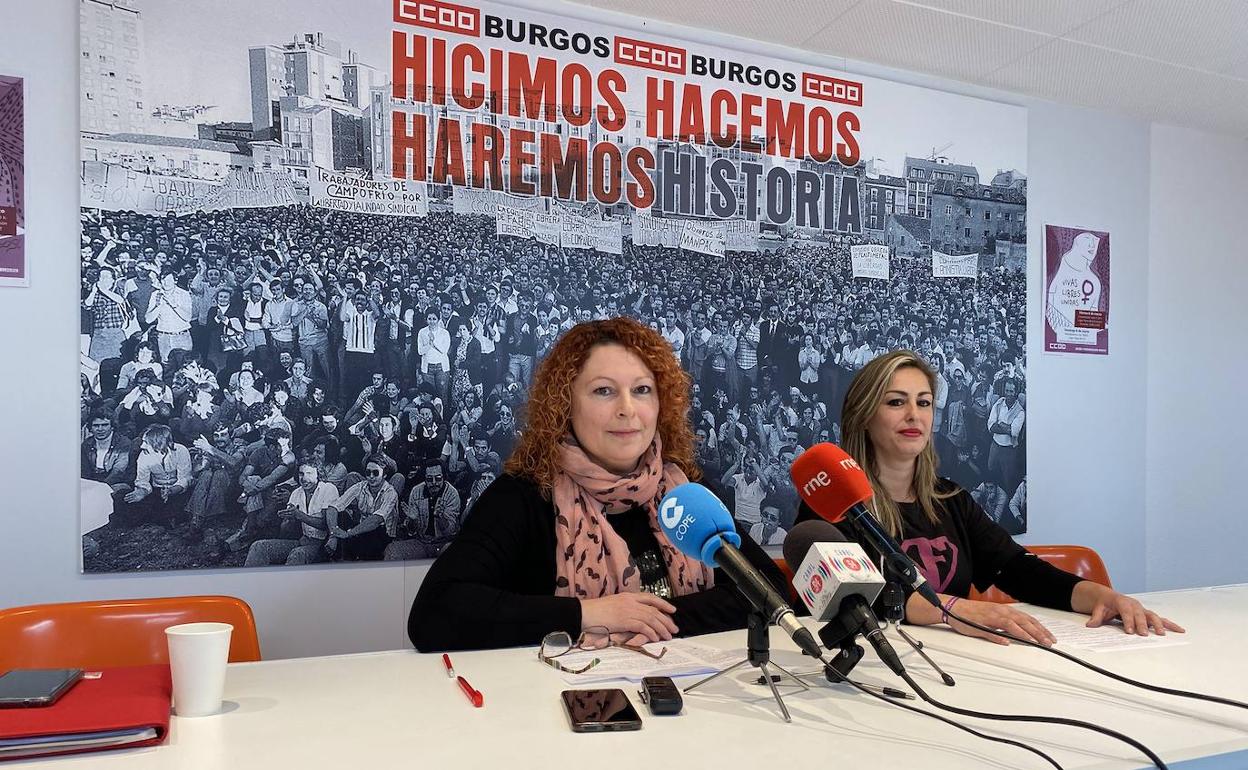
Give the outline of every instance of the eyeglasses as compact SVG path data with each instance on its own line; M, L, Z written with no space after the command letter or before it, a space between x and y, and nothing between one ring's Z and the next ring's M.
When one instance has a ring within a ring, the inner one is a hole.
M380 469L368 469L366 472L369 477L373 477L375 478L383 476L384 472Z
M543 639L538 650L538 658L544 663L566 673L579 674L589 670L601 662L601 658L595 657L587 664L579 668L564 665L554 659L576 650L589 651L617 647L639 653L654 660L661 660L667 651L665 646L657 653L652 652L641 646L612 641L609 629L603 626L592 626L583 630L574 642L570 634L564 631L558 631L547 634Z

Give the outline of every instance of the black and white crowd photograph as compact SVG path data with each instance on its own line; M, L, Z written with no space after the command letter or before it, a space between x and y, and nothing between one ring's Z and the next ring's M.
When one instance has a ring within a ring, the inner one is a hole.
M968 488L991 516L1018 532L1024 525L1025 362L1022 349L1024 279L1019 271L996 266L974 279L932 278L930 260L895 260L888 282L851 277L848 236L825 242L793 239L766 251L713 256L671 248L626 246L620 257L496 236L492 218L441 211L420 219L379 217L293 206L174 216L84 211L82 314L87 347L82 378L82 476L109 486L115 512L87 562L103 570L434 557L455 535L478 495L497 476L517 437L534 368L561 333L581 321L629 315L658 329L693 378L692 417L698 437L698 458L709 486L729 501L736 520L762 543L780 544L798 506L787 467L805 447L840 438L839 411L850 377L877 354L901 348L918 350L938 373L934 433L943 473ZM351 524L375 512L385 518L385 530L346 536ZM332 495L336 520L310 521L309 511Z
M760 544L778 546L794 523L799 501L788 472L792 460L814 444L841 441L841 404L854 374L880 353L915 350L935 371L932 436L941 474L959 483L1010 534L1026 530L1026 132L993 137L1000 125L1025 126L1012 107L918 89L902 90L918 113L947 116L887 127L879 111L861 160L838 173L855 181L854 220L831 229L748 221L748 237L701 249L636 236L640 222L671 221L662 211L590 204L576 213L619 233L616 246L595 250L575 241L502 234L492 205L467 207L451 185L428 184L428 204L399 217L320 200L314 183L318 170L357 180L385 179L392 169L382 134L389 122L387 67L385 25L348 21L332 36L281 17L205 40L201 53L221 77L189 80L152 64L195 24L220 25L195 10L181 17L159 0L138 0L97 8L83 18L83 196L81 212L81 447L83 570L90 572L291 565L435 558L454 540L482 493L500 474L525 425L529 385L555 340L578 323L627 315L659 331L693 381L690 410L704 482L727 503L740 528ZM118 38L133 42L131 59L96 66ZM107 66L126 75L118 102L100 101L110 90ZM302 65L311 55L337 76L314 83ZM482 192L488 201L514 206L518 196ZM530 198L544 212L564 208L552 199ZM147 93L141 109L132 106L134 82ZM946 100L963 110L940 109L924 100ZM858 263L869 245L881 261Z

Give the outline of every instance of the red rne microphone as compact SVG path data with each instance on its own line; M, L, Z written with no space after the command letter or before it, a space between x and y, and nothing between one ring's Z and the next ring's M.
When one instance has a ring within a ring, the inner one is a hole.
M857 461L836 445L825 442L812 446L796 458L790 470L792 480L803 501L820 517L836 525L848 518L877 549L893 569L897 571L908 584L934 606L941 607L940 599L911 560L864 505L874 495L869 480Z
M841 522L855 505L863 506L874 495L870 483L858 462L842 449L834 444L825 442L813 446L797 457L791 467L791 477L802 499L822 518L834 524Z

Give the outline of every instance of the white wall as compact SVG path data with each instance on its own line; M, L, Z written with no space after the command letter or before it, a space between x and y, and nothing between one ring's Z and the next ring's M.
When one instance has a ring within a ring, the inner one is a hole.
M1028 375L1027 388L1029 531L1024 543L1073 543L1094 547L1105 560L1115 586L1124 591L1144 589L1144 497L1145 389L1139 386L1146 374L1149 127L1145 123L1075 108L1047 105L1031 109L1028 200L1029 282ZM1043 354L1043 229L1045 223L1094 228L1111 232L1111 323L1110 356L1063 356Z
M1131 591L1145 588L1145 475L1146 375L1169 375L1179 407L1180 364L1197 363L1194 348L1175 350L1194 342L1181 335L1180 313L1244 314L1227 284L1173 296L1162 290L1164 323L1148 324L1150 128L1147 124L864 65L852 65L852 71L1030 105L1031 319L1029 329L1030 534L1026 542L1076 542L1101 550L1119 587ZM28 236L32 288L0 290L0 577L0 606L46 601L198 593L227 593L245 598L256 611L267 658L393 648L406 645L405 615L426 567L375 566L93 576L79 575L77 513L77 153L77 2L13 4L0 34L0 72L27 77ZM1070 359L1040 356L1041 229L1044 222L1088 225L1112 231L1114 251L1112 355L1107 358ZM1175 244L1168 253L1189 257L1177 242L1185 220L1204 224L1223 211L1225 229L1196 237L1225 245L1196 256L1211 265L1228 250L1234 183L1246 177L1241 145L1239 175L1212 175L1227 153L1205 154L1206 162L1176 168L1163 157L1160 172L1217 195L1182 194L1185 214L1154 236ZM1161 288L1178 286L1190 261L1156 259ZM1156 367L1148 367L1145 339L1151 332L1172 337ZM1161 421L1149 434L1151 448L1173 427ZM1225 579L1245 579L1245 572L1226 560ZM782 49L743 43L757 51L786 56ZM1202 408L1235 403L1231 392ZM1219 471L1211 465L1202 477L1211 483ZM824 60L828 68L851 66L839 60ZM1218 415L1233 424L1234 406ZM1226 303L1204 303L1211 291ZM1228 492L1205 499L1235 501ZM649 23L647 29L665 31L667 26ZM1152 451L1150 459L1173 461ZM1150 525L1159 537L1172 534Z
M1149 267L1149 338L1146 484L1148 549L1147 588L1158 589L1248 581L1244 544L1248 539L1248 522L1244 505L1244 484L1248 471L1244 440L1248 427L1243 392L1248 376L1248 251L1244 224L1248 209L1248 142L1191 130L1158 125L1152 132Z

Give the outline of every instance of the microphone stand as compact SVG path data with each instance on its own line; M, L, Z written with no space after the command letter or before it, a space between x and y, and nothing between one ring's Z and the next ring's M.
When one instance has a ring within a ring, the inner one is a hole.
M957 682L947 673L925 652L923 643L906 632L900 623L904 615L904 608L901 588L895 583L890 581L885 585L884 596L885 620L888 626L894 629L907 644L919 654L922 658L940 677L945 686L954 686Z
M890 621L890 624L897 632L923 659L941 678L942 682L947 686L954 686L956 682L953 677L946 672L924 651L924 647L922 642L910 636L902 627L899 623L894 623Z
M750 611L747 622L747 658L728 667L685 688L683 692L688 693L699 687L744 665L749 664L759 668L762 674L761 678L767 682L778 705L784 721L791 722L791 716L776 685L779 676L773 677L770 667L774 668L789 678L804 690L810 689L800 678L770 660L769 645L769 622L766 616L756 611ZM859 657L863 653L859 647Z

